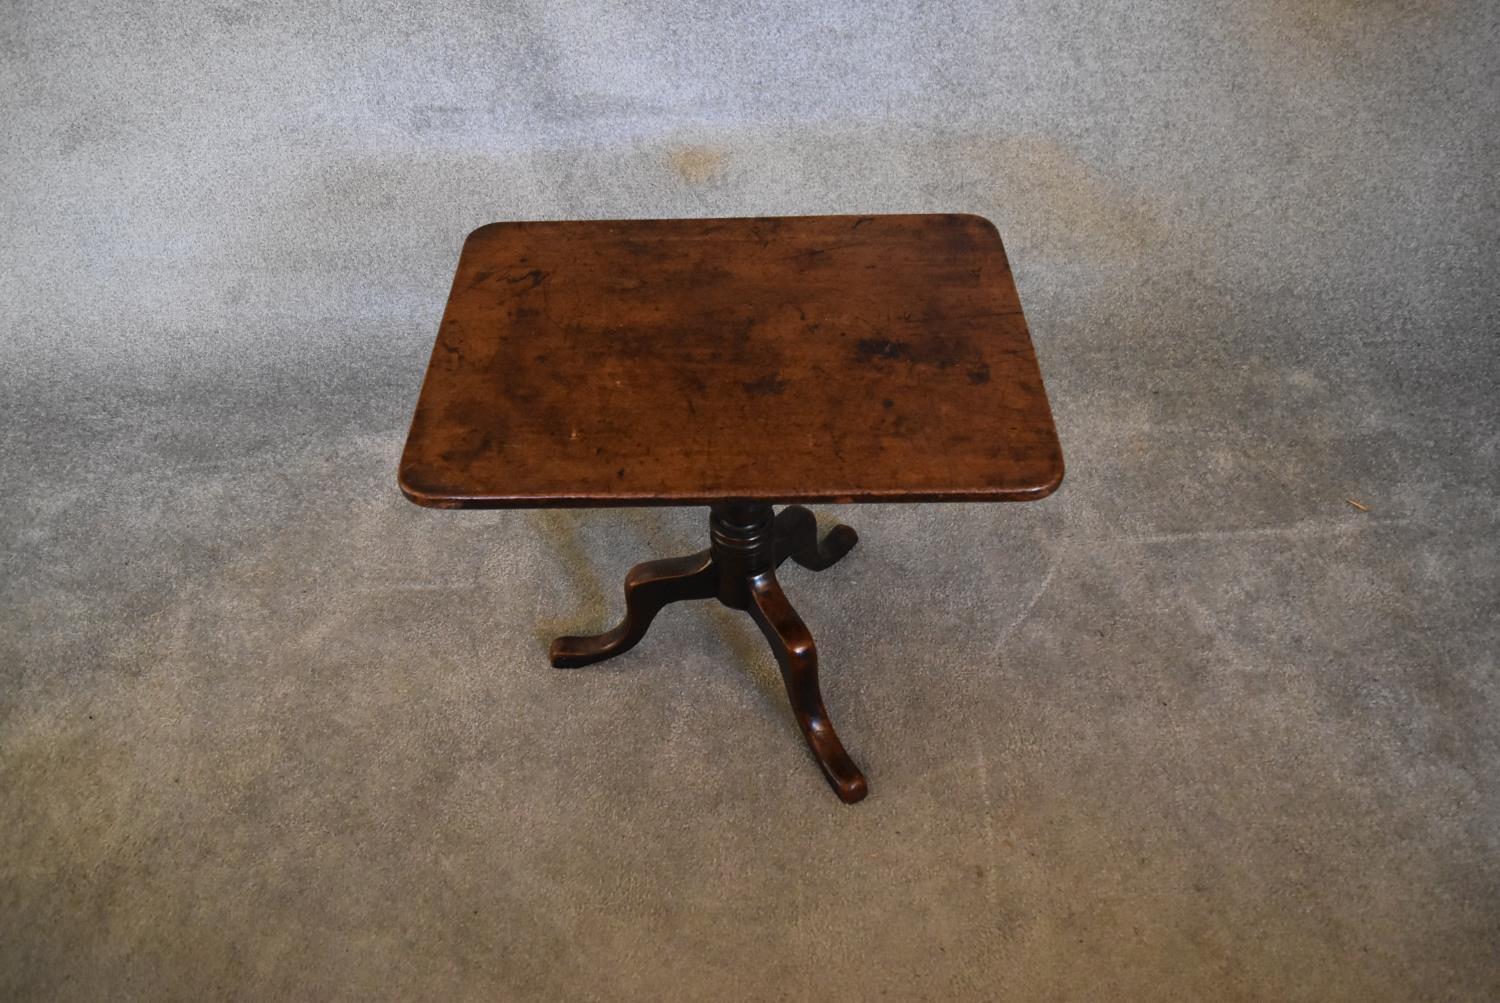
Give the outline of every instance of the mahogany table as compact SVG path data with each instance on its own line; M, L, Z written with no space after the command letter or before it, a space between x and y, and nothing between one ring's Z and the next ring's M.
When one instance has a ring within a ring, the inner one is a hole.
M993 224L975 215L938 214L678 220L498 223L481 227L467 237L400 465L400 488L416 504L442 508L663 505L710 505L709 548L692 556L640 563L625 576L625 619L598 637L558 637L550 649L554 667L577 667L618 655L637 644L662 606L679 600L714 598L753 617L775 653L795 717L817 762L842 801L855 803L867 794L867 782L839 741L819 691L814 640L778 584L775 570L788 558L812 570L827 569L856 544L855 531L838 525L819 542L815 518L796 502L1030 501L1055 491L1064 473L1059 443L1004 248Z

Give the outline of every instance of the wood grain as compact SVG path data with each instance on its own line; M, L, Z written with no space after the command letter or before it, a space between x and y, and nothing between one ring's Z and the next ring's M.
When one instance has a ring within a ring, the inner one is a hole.
M1049 495L1061 481L1064 466L1045 391L1001 239L991 223L972 215L881 215L730 219L498 223L476 229L466 240L399 469L401 489L416 503L439 507L594 506L725 502L1031 500Z

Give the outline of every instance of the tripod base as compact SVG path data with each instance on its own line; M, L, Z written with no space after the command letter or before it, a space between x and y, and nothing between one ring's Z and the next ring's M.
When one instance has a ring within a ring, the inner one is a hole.
M782 591L774 572L788 558L811 570L822 571L840 560L857 542L858 536L848 526L838 525L819 543L815 518L805 507L789 505L776 515L768 503L734 503L713 506L710 518L710 548L694 555L639 564L629 571L624 584L626 613L619 626L599 636L561 636L551 644L550 657L554 668L583 666L619 655L640 642L657 613L667 604L681 600L717 598L724 605L749 613L769 642L778 663L792 709L812 753L838 797L847 804L861 801L868 792L866 780L844 749L830 720L819 689L816 650L811 634Z

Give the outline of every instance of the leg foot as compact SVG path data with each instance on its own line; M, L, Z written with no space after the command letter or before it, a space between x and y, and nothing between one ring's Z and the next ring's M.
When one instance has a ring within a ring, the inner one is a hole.
M624 586L626 613L621 623L612 630L596 636L566 636L555 639L550 648L551 665L558 668L579 667L609 658L627 651L642 639L655 616L665 605L680 600L710 598L717 594L718 578L709 550L685 557L647 562L635 566L627 575Z
M791 605L771 572L764 572L749 579L750 603L748 611L770 644L780 667L787 693L797 721L815 758L838 797L845 803L859 802L868 794L867 782L845 750L834 729L823 701L818 682L816 649L810 632Z
M784 508L775 518L775 562L777 567L789 557L803 567L816 571L826 570L848 553L858 541L858 536L852 528L841 524L834 527L820 543L817 537L817 523L812 513L801 505L792 505Z

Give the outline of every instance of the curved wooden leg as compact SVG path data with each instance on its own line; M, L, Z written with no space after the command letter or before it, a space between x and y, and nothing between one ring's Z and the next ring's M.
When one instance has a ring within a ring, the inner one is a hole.
M816 649L810 632L791 605L771 571L751 577L748 584L751 601L748 611L770 644L780 667L787 693L797 721L816 760L839 798L846 803L858 802L868 794L867 782L842 745L829 718L818 684Z
M624 584L626 614L620 624L606 633L594 636L566 636L555 639L550 648L551 665L558 668L579 667L609 658L627 651L641 640L655 616L667 604L680 600L711 598L718 594L718 577L709 550L685 557L646 562L633 567L627 575Z
M808 509L798 504L783 508L775 517L775 563L777 567L789 557L803 567L816 571L826 570L848 553L858 541L858 536L852 528L841 524L834 527L820 543L818 539L816 519Z

